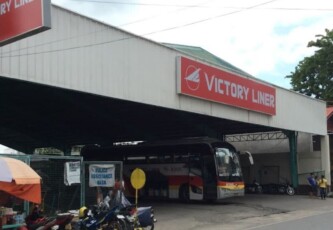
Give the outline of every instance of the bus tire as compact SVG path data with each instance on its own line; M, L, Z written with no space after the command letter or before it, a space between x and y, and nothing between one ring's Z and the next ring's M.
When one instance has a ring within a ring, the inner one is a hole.
M179 192L179 198L180 200L185 202L189 202L189 186L188 184L184 184L180 187Z

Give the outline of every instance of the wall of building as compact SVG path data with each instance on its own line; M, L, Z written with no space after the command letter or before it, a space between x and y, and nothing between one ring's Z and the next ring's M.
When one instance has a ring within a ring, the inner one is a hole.
M244 157L241 158L244 168L245 180L250 183L254 178L261 182L261 180L266 180L270 177L275 182L280 180L282 183L285 178L290 178L290 174L289 143L288 139L281 139L279 140L266 140L258 141L236 142L231 143L239 150L244 151L248 150L252 153L254 160L254 165L250 166ZM297 158L298 163L299 185L307 185L306 178L311 171L319 175L323 173L324 167L322 164L322 155L321 151L313 151L312 135L305 133L298 133ZM271 176L267 174L276 174Z
M195 58L157 43L75 13L52 5L52 28L47 31L0 48L0 76L43 84L90 93L98 95L179 110L202 114L209 116L277 128L314 133L322 135L326 134L326 104L321 101L272 85L276 90L276 115L272 116L248 110L178 94L176 89L176 58L181 55L194 59ZM271 85L270 83L246 76L252 80L264 84ZM196 60L208 64L206 60Z

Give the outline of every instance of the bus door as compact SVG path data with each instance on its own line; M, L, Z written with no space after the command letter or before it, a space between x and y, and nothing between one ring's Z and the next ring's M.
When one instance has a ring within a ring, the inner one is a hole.
M203 180L202 163L201 156L199 153L195 154L190 153L189 156L188 162L189 168L189 196L190 200L202 200L203 198L203 184L204 186Z
M217 199L217 177L216 166L214 158L212 155L204 155L202 161L203 159L203 172L204 190L203 188L204 194L204 199L209 199L213 200Z

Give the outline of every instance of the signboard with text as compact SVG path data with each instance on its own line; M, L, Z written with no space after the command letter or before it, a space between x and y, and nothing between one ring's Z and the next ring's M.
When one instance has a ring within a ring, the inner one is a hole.
M183 57L177 57L177 89L178 93L202 99L250 110L271 115L276 115L276 89L270 86L248 78L243 77L234 73L207 65L203 63Z
M8 44L15 41L32 35L46 30L51 28L51 4L50 0L0 0L0 46Z
M93 165L89 165L89 187L113 187L115 183L114 174L115 176L115 166L111 164L91 164Z

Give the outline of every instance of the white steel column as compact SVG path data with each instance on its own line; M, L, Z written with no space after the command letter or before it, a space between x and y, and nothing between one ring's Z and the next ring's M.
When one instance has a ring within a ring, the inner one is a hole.
M321 157L322 169L325 170L325 178L327 179L329 187L331 184L331 176L330 159L330 153L329 140L329 136L327 135L323 136L321 136Z

